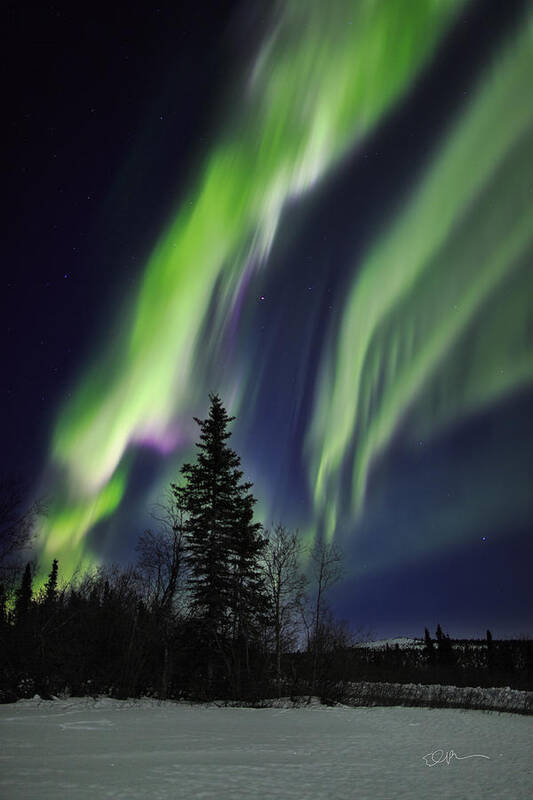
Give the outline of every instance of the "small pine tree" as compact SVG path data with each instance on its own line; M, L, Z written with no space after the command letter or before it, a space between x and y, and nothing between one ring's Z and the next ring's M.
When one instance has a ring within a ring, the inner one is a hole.
M48 579L44 587L45 594L44 595L44 600L45 604L50 605L54 603L57 599L58 570L58 563L57 559L54 559L51 570L49 574Z
M30 609L33 595L32 580L32 575L30 563L27 562L20 586L16 591L15 610L15 619L17 623L22 622L26 617Z
M428 629L426 626L424 635L425 643L425 651L429 664L431 665L435 664L436 657L435 656L435 648Z
M443 633L441 626L438 624L436 632L437 643L438 661L440 665L451 665L454 661L454 653L449 635Z
M487 668L491 671L494 667L494 652L493 641L491 631L487 629L486 633L487 651Z

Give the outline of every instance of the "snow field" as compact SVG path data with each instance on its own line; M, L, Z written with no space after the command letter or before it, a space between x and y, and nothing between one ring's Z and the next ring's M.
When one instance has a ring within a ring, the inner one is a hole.
M419 800L496 798L514 800L533 799L532 743L533 717L451 709L319 706L256 709L153 701L119 701L107 698L43 701L36 698L0 707L0 799L5 800L97 800L101 798L167 800L227 800L237 798L300 800L392 800L399 797Z

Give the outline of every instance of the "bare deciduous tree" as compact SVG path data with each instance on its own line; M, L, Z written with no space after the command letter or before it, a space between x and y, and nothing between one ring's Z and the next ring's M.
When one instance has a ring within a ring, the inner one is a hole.
M308 649L312 654L312 691L316 686L319 661L324 648L330 615L327 603L327 593L341 578L343 573L342 562L343 557L341 551L334 543L328 544L322 541L317 541L311 553L310 568L310 574L312 585L312 593L303 612L304 623L307 629Z
M37 517L45 512L44 502L40 501L27 502L27 491L23 481L19 477L3 476L0 480L0 573L2 578L8 586L14 582L28 559L29 552L34 540Z
M137 566L146 587L146 599L157 619L162 638L163 658L160 682L160 693L163 698L167 696L169 679L172 668L171 630L174 618L182 609L178 607L180 594L184 591L186 569L184 516L183 511L177 504L173 494L169 491L163 501L152 508L152 515L159 525L159 531L147 530L140 538L136 548L138 555Z
M142 575L147 587L147 601L151 606L170 611L173 607L178 593L182 586L185 570L185 537L182 513L170 491L163 501L155 505L152 511L152 515L159 525L159 531L146 530L140 538L136 548L138 554L137 567Z
M294 646L297 633L297 613L301 605L307 581L306 576L302 573L300 562L303 548L296 532L291 532L279 523L272 531L267 532L267 544L262 556L262 564L268 601L271 609L277 683L279 692L281 683L281 656L283 651Z

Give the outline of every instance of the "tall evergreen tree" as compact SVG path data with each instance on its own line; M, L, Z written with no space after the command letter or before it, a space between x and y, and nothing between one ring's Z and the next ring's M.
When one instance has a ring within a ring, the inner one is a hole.
M252 484L244 481L239 456L226 444L231 434L227 429L234 418L228 415L219 396L211 394L209 416L206 420L195 419L200 428L200 440L196 445L198 452L196 463L185 463L180 471L184 479L182 486L171 485L178 506L185 512L184 524L187 546L186 557L190 571L188 580L193 614L203 625L209 642L243 638L247 641L253 616L259 614L263 600L259 564L259 556L265 543L260 534L261 524L253 522L253 508L256 501L250 491Z

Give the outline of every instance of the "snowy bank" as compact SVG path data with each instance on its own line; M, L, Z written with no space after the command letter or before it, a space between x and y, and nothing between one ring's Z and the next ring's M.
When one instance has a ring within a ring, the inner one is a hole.
M486 710L524 714L533 714L533 692L516 690L506 687L491 688L389 683L359 682L346 685L341 699L344 703L354 706L387 706L394 705L439 707Z

